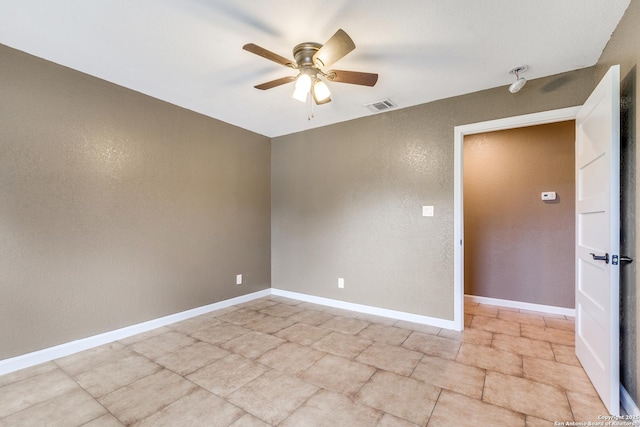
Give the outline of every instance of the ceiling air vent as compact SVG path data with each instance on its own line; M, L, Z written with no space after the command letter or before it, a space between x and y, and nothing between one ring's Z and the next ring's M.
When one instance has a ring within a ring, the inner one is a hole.
M387 99L379 101L364 105L367 108L373 112L379 112L388 110L397 107L397 104L396 104L388 98Z

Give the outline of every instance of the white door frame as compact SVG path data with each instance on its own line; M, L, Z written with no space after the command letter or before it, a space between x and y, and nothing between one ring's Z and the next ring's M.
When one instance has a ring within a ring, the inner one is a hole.
M560 109L488 121L454 127L454 322L455 330L464 330L464 220L463 197L463 146L464 136L474 134L565 121L576 119L580 106Z

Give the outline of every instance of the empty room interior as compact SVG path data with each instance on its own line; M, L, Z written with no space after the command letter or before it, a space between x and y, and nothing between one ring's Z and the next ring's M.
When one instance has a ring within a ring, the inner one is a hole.
M155 2L0 0L0 426L37 425L83 426L161 425L246 426L499 426L608 425L640 425L640 392L635 252L637 90L640 55L640 1L630 0L399 2L339 0L335 2L166 0ZM580 162L594 122L585 111L607 83L614 88L605 122L610 124L612 170L597 170L611 185L586 175ZM603 235L583 212L582 196L603 186L615 203L608 216L616 219ZM583 245L613 234L615 243L582 262ZM606 299L606 328L594 311Z

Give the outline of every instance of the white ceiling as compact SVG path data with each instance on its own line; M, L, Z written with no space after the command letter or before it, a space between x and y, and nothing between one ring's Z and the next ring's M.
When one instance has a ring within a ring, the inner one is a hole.
M328 0L0 0L0 43L255 132L273 137L370 115L362 105L390 97L400 108L512 83L514 77L507 70L522 63L531 66L524 76L531 79L594 65L631 0ZM293 60L292 47L305 40L323 43L341 27L353 38L357 48L333 66L338 69L379 73L378 83L374 88L330 82L333 102L314 108L315 119L308 121L306 105L292 99L292 83L262 92L252 86L296 72L241 49L249 41Z

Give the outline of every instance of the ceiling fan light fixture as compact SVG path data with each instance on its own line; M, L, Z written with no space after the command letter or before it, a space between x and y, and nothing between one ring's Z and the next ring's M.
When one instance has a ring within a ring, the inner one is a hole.
M328 87L324 82L317 78L312 88L312 92L314 100L318 105L326 103L331 101L330 95L331 95L330 91Z
M295 89L292 97L297 100L302 102L306 102L309 93L311 89L312 84L311 77L305 73L301 73L296 80Z

